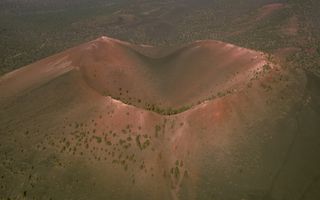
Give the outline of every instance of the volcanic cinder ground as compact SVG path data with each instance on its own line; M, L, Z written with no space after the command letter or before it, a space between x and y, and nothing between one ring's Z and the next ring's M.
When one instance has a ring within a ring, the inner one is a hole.
M213 199L224 200L288 200L314 200L320 198L320 104L320 78L298 69L293 69L280 59L274 56L217 41L197 41L180 47L160 48L142 45L134 45L106 37L102 37L94 41L84 44L9 73L0 78L0 199L55 199L162 200L199 200Z

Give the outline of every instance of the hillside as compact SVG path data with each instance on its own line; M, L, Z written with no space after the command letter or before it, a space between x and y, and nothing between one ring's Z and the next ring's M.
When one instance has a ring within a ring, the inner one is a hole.
M217 41L203 40L176 47L161 48L133 44L110 38L102 37L24 67L0 77L0 197L6 199L133 199L174 199L222 199L267 199L310 200L319 198L319 186L320 163L318 159L319 143L320 79L314 75L287 64L284 57L266 54Z
M4 76L2 82L14 82L13 84L19 84L23 87L35 87L36 82L43 83L71 70L79 71L86 84L102 96L110 96L131 105L155 111L161 114L174 114L185 110L206 100L225 95L244 88L252 81L247 78L264 70L271 70L274 64L262 53L217 41L198 41L181 47L161 48L134 45L105 37L96 40L72 49L58 55ZM21 83L10 77L20 73L24 77ZM14 88L7 88L10 92L17 90ZM56 63L52 64L53 59Z

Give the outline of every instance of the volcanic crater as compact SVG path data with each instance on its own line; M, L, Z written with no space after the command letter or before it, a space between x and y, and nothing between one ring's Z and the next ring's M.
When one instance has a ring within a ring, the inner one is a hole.
M219 199L237 199L261 190L255 197L262 199L271 192L275 184L287 183L288 177L301 180L295 166L296 157L286 159L289 165L283 164L284 156L278 152L293 148L289 141L299 141L299 147L303 147L306 151L299 151L303 158L308 158L312 141L301 138L307 133L299 134L299 124L303 123L315 128L308 130L309 137L316 137L318 123L310 124L315 121L297 117L309 114L315 119L320 117L310 109L318 104L315 100L320 96L316 86L319 81L300 70L290 68L283 63L279 64L271 55L218 41L207 40L194 42L180 47L160 48L144 45L136 45L106 37L102 37L90 42L86 43L34 63L0 77L0 149L3 154L4 165L0 165L0 171L7 171L2 187L11 188L10 193L3 192L4 196L21 198L21 191L28 190L27 195L50 199L80 199L84 196L90 199L152 199L156 200L171 199L210 199L214 195ZM291 168L290 175L276 171L287 167ZM302 181L292 181L292 187L301 188ZM309 159L310 166L319 166L314 159ZM313 170L307 170L302 176L312 176ZM275 182L272 174L280 174ZM298 190L294 189L290 192L286 191L289 196ZM277 190L274 195L280 196L283 194ZM69 192L60 192L65 190L67 184Z
M166 115L176 114L187 110L205 101L226 95L244 89L252 80L248 79L266 68L273 68L274 64L269 61L266 54L218 41L208 40L195 42L179 47L161 48L144 45L136 45L106 37L101 37L96 40L66 51L35 64L12 73L27 73L18 88L32 87L46 77L47 81L56 76L71 71L80 71L81 77L89 87L101 95L111 97L125 103ZM2 78L2 82L10 81L10 74ZM32 73L39 68L40 73ZM46 75L42 75L40 71L45 71ZM59 62L52 63L53 59ZM33 81L26 83L29 79Z

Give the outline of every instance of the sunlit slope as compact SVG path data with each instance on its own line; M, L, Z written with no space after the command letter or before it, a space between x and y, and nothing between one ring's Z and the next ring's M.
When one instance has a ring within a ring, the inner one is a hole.
M167 52L151 47L141 47L108 38L101 38L95 41L79 46L20 69L0 78L0 179L0 197L14 199L24 198L31 199L158 199L227 199L315 199L318 195L320 165L317 153L320 149L319 124L320 80L315 76L268 61L263 54L215 41L199 41ZM174 115L168 115L147 110L144 103L166 106L179 107L187 104L199 99L192 107ZM211 91L218 94L213 97Z

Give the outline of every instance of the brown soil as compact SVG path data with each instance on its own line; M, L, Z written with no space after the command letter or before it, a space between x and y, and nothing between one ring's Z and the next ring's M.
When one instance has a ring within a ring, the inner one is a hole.
M25 189L28 195L49 199L80 199L84 197L90 199L211 199L213 194L219 199L234 199L261 189L268 190L274 174L282 164L284 156L274 149L287 149L294 135L293 127L286 124L293 110L302 97L301 91L306 88L306 76L301 72L291 72L273 63L269 63L264 54L216 41L199 41L168 52L151 47L140 47L110 38L103 37L7 74L0 78L0 149L6 156L0 170L7 172L2 181L9 192L2 192L1 196L19 199ZM215 97L200 102L184 112L168 116L145 110L143 102L175 107L184 105L209 96L214 92L220 92ZM294 181L299 187L304 181ZM276 181L284 181L289 180L285 177ZM148 55L141 53L148 48ZM140 99L143 103L137 103L134 99ZM285 190L288 196L292 193ZM309 171L302 175L308 176Z

